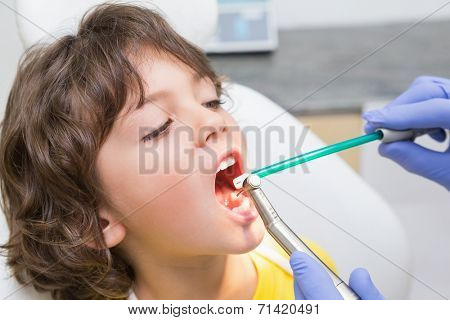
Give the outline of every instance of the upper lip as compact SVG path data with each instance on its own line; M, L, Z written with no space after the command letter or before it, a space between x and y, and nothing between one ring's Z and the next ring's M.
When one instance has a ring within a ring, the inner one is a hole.
M242 157L240 152L237 150L235 148L224 153L219 157L215 169L216 167L216 171L217 171L222 161L231 156L233 156L236 162L239 174L236 175L236 177L243 173L242 161Z

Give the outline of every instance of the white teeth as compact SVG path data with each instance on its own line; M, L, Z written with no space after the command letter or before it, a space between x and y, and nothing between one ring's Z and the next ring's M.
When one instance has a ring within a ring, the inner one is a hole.
M216 172L217 173L222 170L224 170L229 167L235 164L236 162L234 158L235 157L229 156L220 163L219 167Z

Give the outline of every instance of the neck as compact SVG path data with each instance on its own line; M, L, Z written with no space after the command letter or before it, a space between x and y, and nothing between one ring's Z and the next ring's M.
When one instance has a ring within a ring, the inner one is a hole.
M248 253L238 255L226 255L179 257L147 256L134 260L133 267L136 274L134 288L137 299L251 299L256 288L257 280L256 271Z

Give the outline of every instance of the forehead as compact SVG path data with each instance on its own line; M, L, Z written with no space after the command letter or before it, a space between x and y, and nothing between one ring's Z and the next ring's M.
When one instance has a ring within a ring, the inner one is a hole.
M203 80L201 75L200 75L187 65L172 57L168 56L151 56L151 57L140 59L143 60L136 67L143 81L146 96L150 98L156 98L154 95L160 91L169 91L180 85L193 85L197 84Z
M190 67L170 55L163 55L149 50L138 57L130 58L142 82L144 93L144 104L138 105L139 95L139 91L132 87L129 90L130 94L124 107L119 116L121 123L133 118L137 112L150 102L155 102L171 96L188 89L194 89L200 87L206 87L216 90L213 81L209 78L201 75Z

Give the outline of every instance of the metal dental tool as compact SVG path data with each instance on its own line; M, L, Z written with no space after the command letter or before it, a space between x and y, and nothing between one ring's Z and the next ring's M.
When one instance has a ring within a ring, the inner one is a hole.
M431 130L421 131L415 131L411 130L403 131L397 131L385 129L379 129L372 133L338 143L282 161L278 163L242 175L232 180L237 190L242 188L248 193L261 217L268 232L290 256L295 251L300 251L308 254L319 262L329 274L336 288L345 300L355 300L359 299L358 295L324 263L320 259L288 226L280 217L264 193L261 188L261 178L293 166L366 143L377 140L387 143L402 140L407 140L412 139L420 135L431 132Z
M341 279L325 264L309 248L288 226L280 217L275 210L260 187L261 185L261 181L260 177L254 174L250 174L245 180L243 186L244 190L246 190L252 199L263 221L266 228L270 234L290 256L295 251L299 251L304 252L316 259L325 269L329 274L336 288L345 300L357 300L359 298L347 284Z

